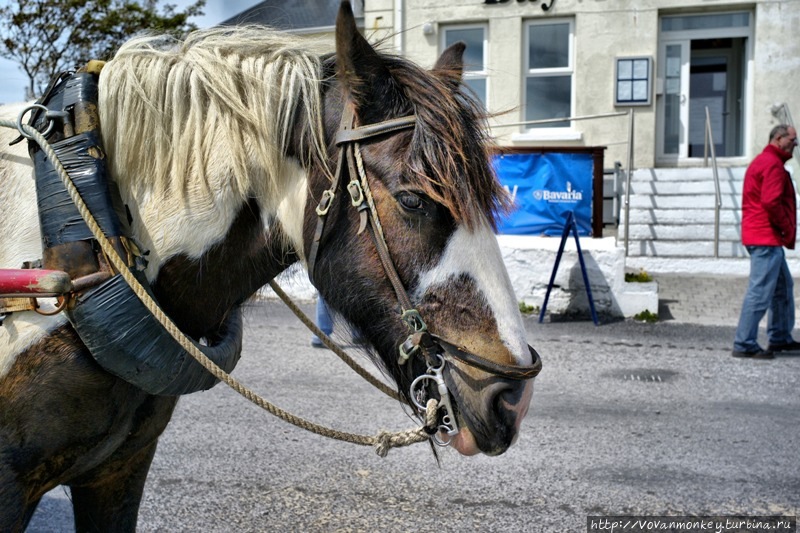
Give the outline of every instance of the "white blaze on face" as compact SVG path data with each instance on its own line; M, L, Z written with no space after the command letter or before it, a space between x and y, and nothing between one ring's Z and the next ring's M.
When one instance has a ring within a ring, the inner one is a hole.
M447 282L462 275L466 275L472 279L484 300L494 315L501 341L514 356L517 364L528 364L532 362L517 301L503 261L497 240L486 221L472 232L460 225L449 240L438 264L430 270L420 275L420 282L415 294L417 298L422 297L428 289Z

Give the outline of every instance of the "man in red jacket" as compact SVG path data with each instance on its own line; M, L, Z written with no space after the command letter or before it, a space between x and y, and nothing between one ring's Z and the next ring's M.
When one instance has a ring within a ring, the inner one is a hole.
M776 351L800 351L800 344L791 337L795 321L795 312L792 277L787 264L783 248L794 249L796 236L796 212L795 189L785 164L792 156L792 152L797 143L796 129L782 123L771 130L769 143L752 162L745 173L742 201L742 242L750 256L750 278L734 340L733 356L772 360ZM759 322L768 311L767 331L769 344L767 350L762 349L757 342Z

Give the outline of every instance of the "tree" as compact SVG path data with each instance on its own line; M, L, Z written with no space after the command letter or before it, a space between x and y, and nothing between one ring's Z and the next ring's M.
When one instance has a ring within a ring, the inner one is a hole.
M197 28L188 21L189 17L202 15L206 0L198 0L181 12L176 12L174 5L166 4L159 13L158 6L161 0L12 0L0 9L0 55L17 63L29 79L26 98L41 94L53 76L62 71L77 68L91 59L109 59L122 43L136 33L143 30L152 30L180 35Z

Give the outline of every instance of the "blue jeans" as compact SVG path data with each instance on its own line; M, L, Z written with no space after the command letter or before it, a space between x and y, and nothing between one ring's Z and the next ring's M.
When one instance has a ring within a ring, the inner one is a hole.
M747 250L750 255L750 269L749 284L746 292L734 341L734 350L748 352L756 351L760 348L757 342L759 322L768 311L767 332L769 344L780 344L792 342L792 332L795 321L795 312L792 277L786 262L783 248L779 246L748 246Z
M329 336L333 333L333 323L332 318L325 302L322 297L318 295L316 306L316 324L322 332ZM312 335L312 343L321 344L320 340L316 335Z

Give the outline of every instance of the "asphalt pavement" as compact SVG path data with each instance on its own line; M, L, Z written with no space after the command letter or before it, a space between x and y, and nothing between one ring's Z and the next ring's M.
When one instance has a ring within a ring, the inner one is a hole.
M140 532L261 532L460 531L539 532L586 531L587 515L798 515L800 511L800 354L782 355L771 361L738 360L730 356L731 341L746 280L690 279L658 275L662 319L654 324L620 321L595 326L590 320L539 323L534 316L525 318L530 343L541 353L545 367L536 382L532 407L518 443L502 457L462 457L452 450L442 450L438 464L425 444L394 450L383 460L367 448L330 441L297 429L257 409L223 385L182 399L156 453L140 514ZM379 429L406 429L416 425L397 403L380 395L328 351L311 348L305 328L277 301L256 302L247 313L244 354L234 375L278 405L313 420L355 433L374 434ZM46 495L28 531L35 532L72 532L71 512L66 492L61 487Z

